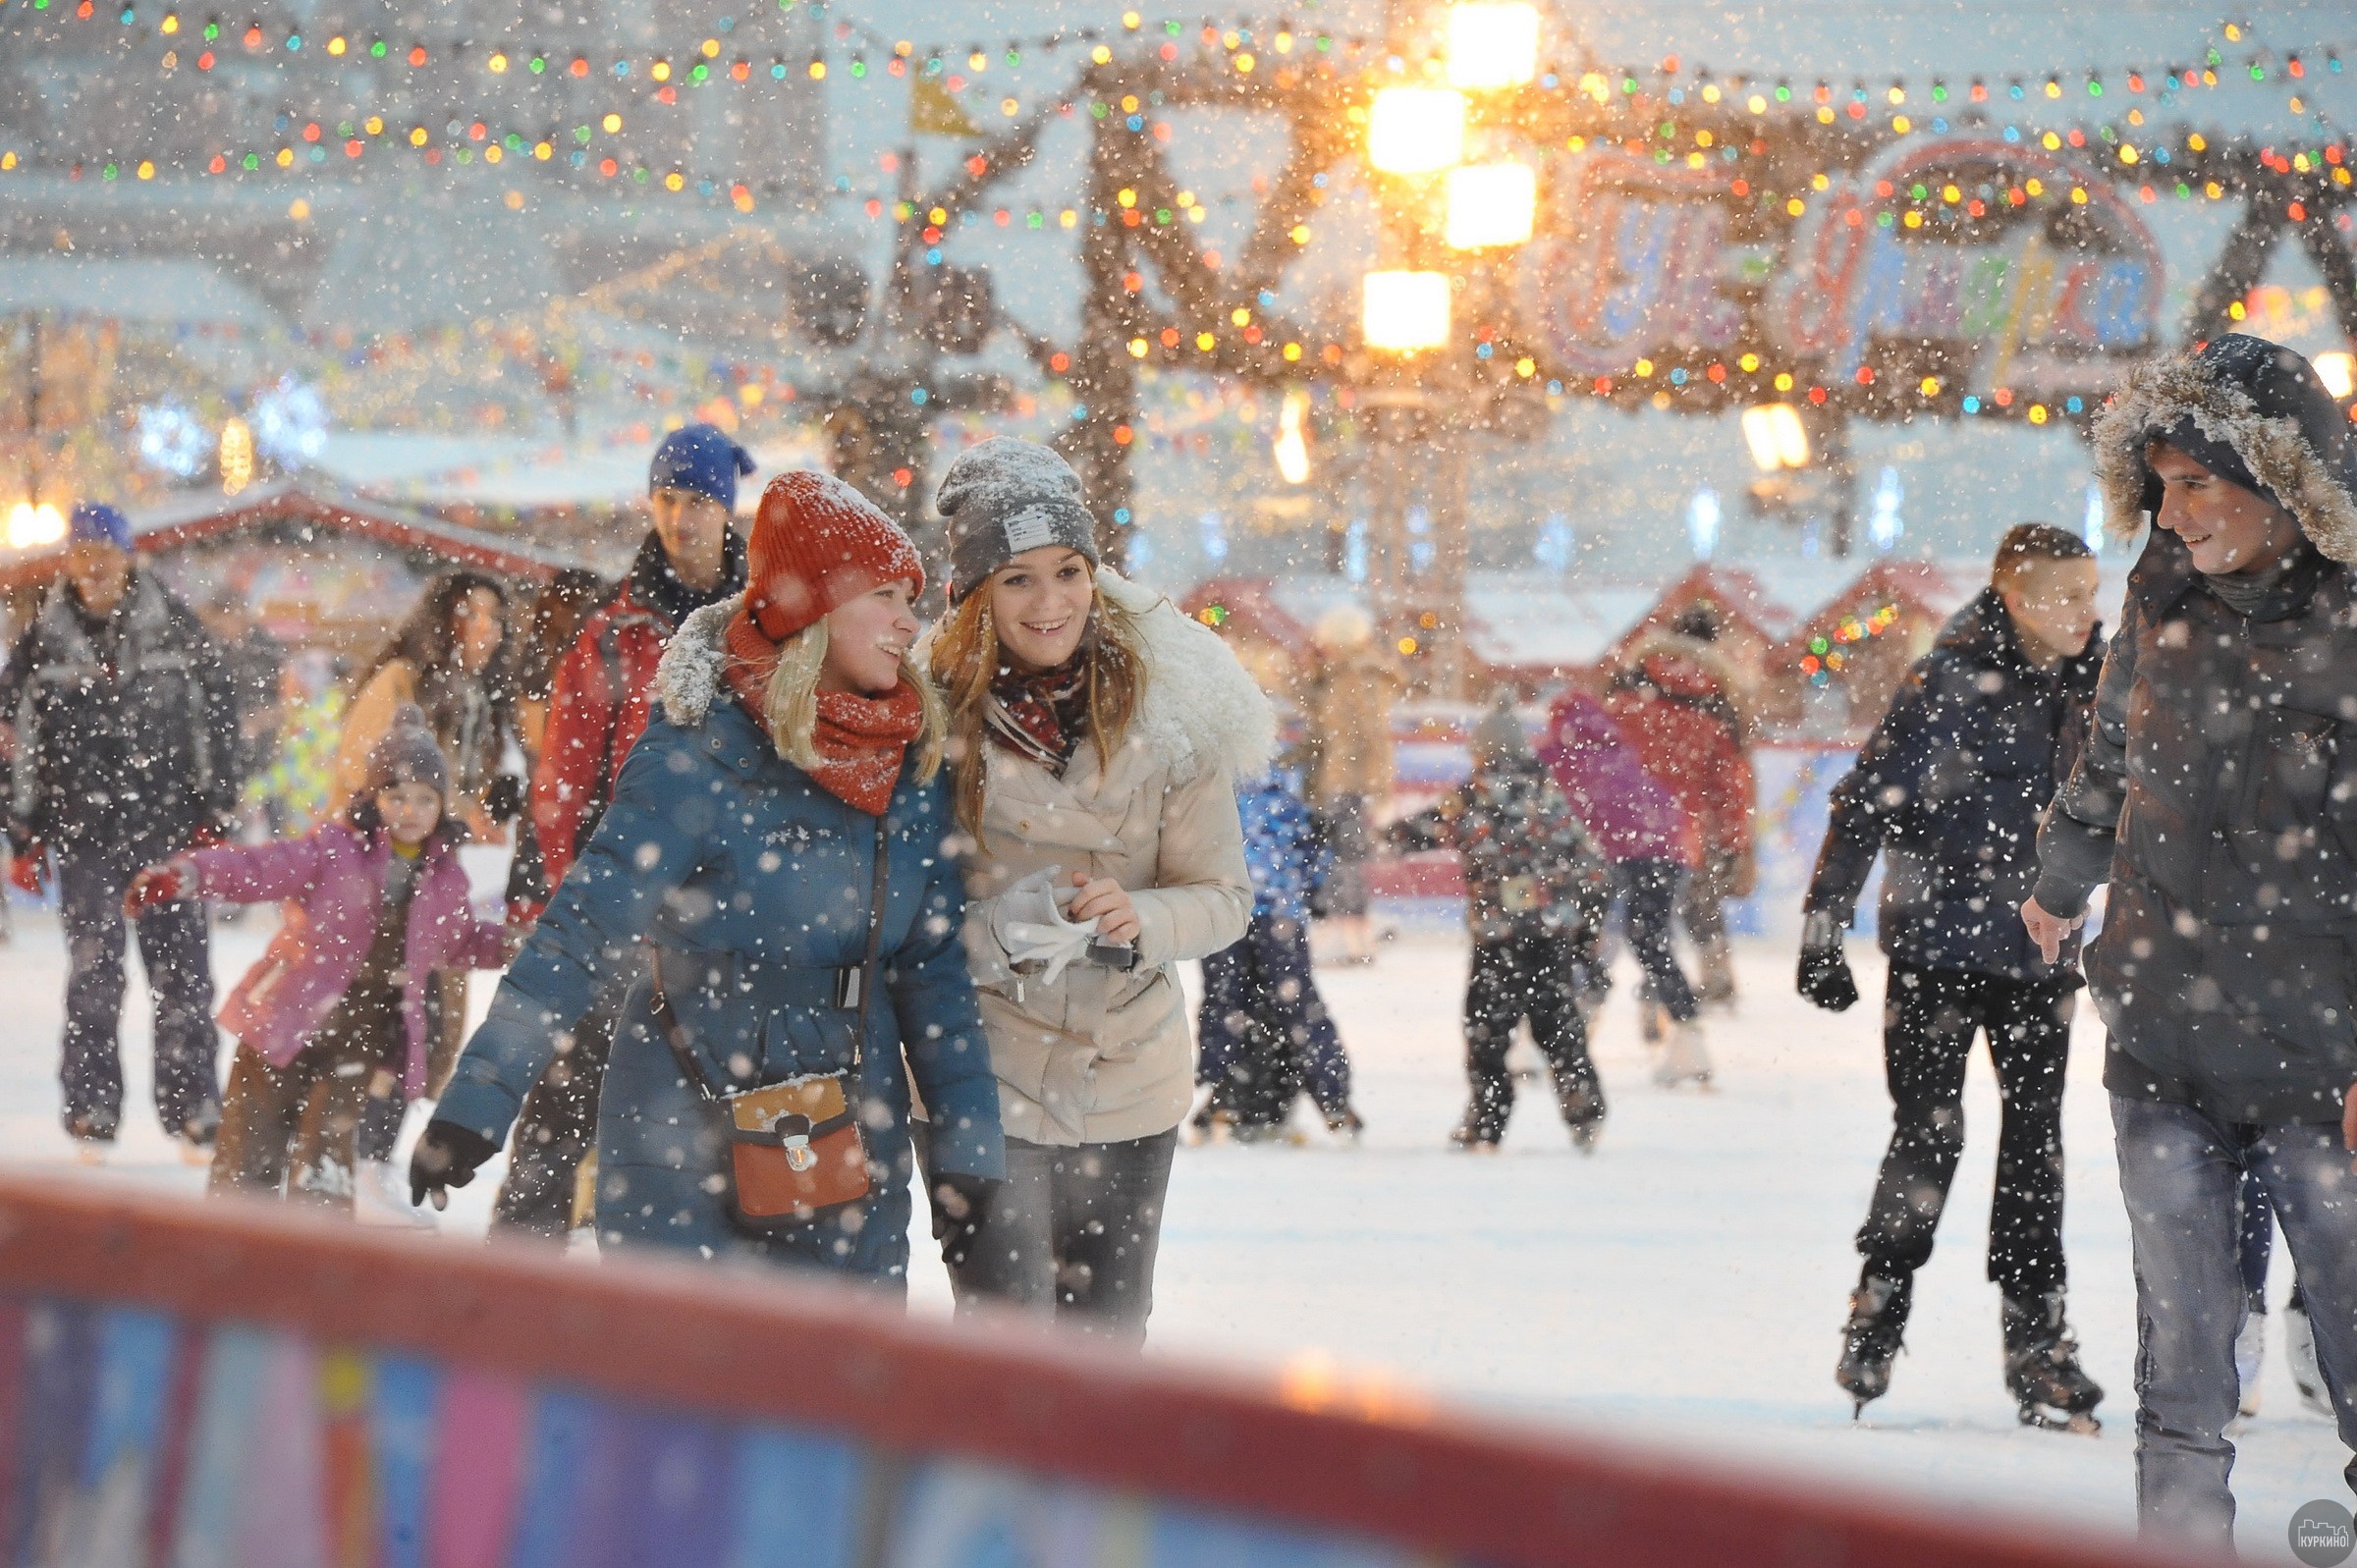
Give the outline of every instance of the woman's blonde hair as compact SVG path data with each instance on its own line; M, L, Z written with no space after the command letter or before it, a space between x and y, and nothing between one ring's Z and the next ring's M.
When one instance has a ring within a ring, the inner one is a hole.
M778 661L764 691L763 708L772 740L780 756L810 773L822 764L815 747L818 684L830 643L827 622L821 619L781 644ZM941 697L919 664L904 654L901 663L902 680L916 692L922 711L917 742L919 782L929 782L941 769L947 732L947 718Z
M990 608L990 584L987 579L964 597L941 625L932 647L930 675L948 708L948 753L958 821L979 845L986 778L986 716L991 684L1003 662ZM1147 674L1133 616L1106 599L1100 583L1092 585L1092 616L1081 644L1090 735L1102 768L1108 767L1143 698Z

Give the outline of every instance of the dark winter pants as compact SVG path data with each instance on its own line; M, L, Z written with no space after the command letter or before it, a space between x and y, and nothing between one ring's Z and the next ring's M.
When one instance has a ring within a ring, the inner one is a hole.
M2075 993L2066 983L2017 981L1957 971L1921 969L1891 964L1885 1011L1887 1083L1893 1103L1893 1128L1867 1220L1855 1239L1868 1275L1903 1280L1927 1262L1966 1136L1961 1102L1966 1066L1976 1032L1987 1034L2002 1102L1987 1274L2010 1298L2027 1302L2066 1286L2061 1231L2063 1195L2060 1109Z
M1243 1125L1272 1125L1284 1121L1297 1090L1305 1085L1322 1112L1332 1119L1349 1108L1349 1065L1329 1013L1315 987L1306 933L1299 921L1255 915L1242 940L1203 959L1204 993L1198 1018L1201 1053L1197 1080L1214 1087L1215 1103L1232 1108Z
M994 1300L1051 1311L1066 1325L1125 1344L1142 1344L1152 1304L1152 1287L1165 1197L1178 1135L1176 1130L1133 1141L1050 1147L1011 1137L1006 1140L1007 1176L963 1264L950 1270L959 1306Z
M1513 1079L1507 1062L1516 1022L1528 1019L1534 1043L1550 1062L1565 1121L1575 1126L1600 1120L1606 1111L1603 1092L1588 1054L1585 1027L1577 1005L1581 973L1569 937L1557 930L1533 926L1505 939L1475 942L1464 1006L1468 1073L1471 1095L1469 1129L1477 1142L1494 1143L1503 1136L1514 1099Z
M2221 1122L2194 1108L2114 1097L2111 1102L2122 1192L2131 1226L2139 1320L2137 1478L2139 1526L2147 1534L2230 1555L2234 1503L2228 1485L2235 1450L2223 1430L2237 1412L2240 1388L2233 1351L2245 1302L2239 1256L2242 1177L2255 1173L2275 1209L2308 1303L2321 1372L2333 1403L2342 1443L2357 1449L2357 1415L2347 1375L2357 1368L2357 1184L2336 1124L2243 1125Z
M1652 995L1676 1022L1691 1021L1699 1015L1699 1004L1673 954L1672 936L1673 915L1683 869L1677 862L1664 859L1622 861L1614 867L1617 890L1620 897L1627 940Z
M643 966L632 962L616 974L587 1014L576 1023L569 1040L560 1040L557 1053L526 1099L514 1129L508 1172L498 1196L492 1225L494 1234L561 1239L572 1229L576 1176L582 1162L594 1146L599 1097L616 1031L626 1000Z
M126 986L126 923L121 898L137 867L120 850L93 849L59 855L61 916L70 950L61 1072L66 1125L78 1137L112 1141L120 1125L123 1089L118 1031ZM210 1142L219 1114L214 1000L202 905L192 899L150 907L136 920L138 946L153 1000L153 1094L164 1131Z

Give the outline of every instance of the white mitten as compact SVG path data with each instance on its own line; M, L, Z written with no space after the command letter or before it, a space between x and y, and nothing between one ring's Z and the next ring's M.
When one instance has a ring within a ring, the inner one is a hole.
M1077 923L1068 920L1058 907L1056 882L1061 868L1050 868L1024 876L1001 894L992 912L992 931L1011 965L1039 964L1045 981L1053 985L1069 965L1084 955L1099 924L1095 919Z

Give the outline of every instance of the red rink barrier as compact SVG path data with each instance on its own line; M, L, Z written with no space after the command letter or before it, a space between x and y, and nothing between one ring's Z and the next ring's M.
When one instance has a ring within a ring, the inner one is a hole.
M91 1561L70 1543L106 1523L146 1544L124 1561L298 1561L488 1565L547 1562L944 1564L1466 1564L1629 1568L1709 1563L1782 1568L2079 1568L2158 1560L2152 1552L2054 1524L1934 1516L1883 1497L1741 1472L1525 1425L1424 1408L1392 1392L1124 1356L1022 1325L916 1322L856 1290L703 1265L601 1262L367 1230L256 1206L192 1201L17 1171L0 1175L0 1562ZM647 1481L640 1502L616 1501L670 1453L707 1456L678 1473L721 1487L690 1508ZM984 1549L981 1520L999 1541L1055 1538L1060 1548ZM416 1420L384 1414L409 1397Z

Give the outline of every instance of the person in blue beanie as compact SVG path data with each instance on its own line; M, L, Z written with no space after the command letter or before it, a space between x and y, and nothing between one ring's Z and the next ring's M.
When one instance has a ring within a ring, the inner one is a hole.
M85 502L73 510L62 571L0 675L0 711L15 733L7 824L14 853L37 877L45 856L54 855L69 959L61 1072L65 1124L85 1158L95 1158L117 1138L124 1096L118 1032L126 983L125 892L137 871L223 834L237 804L238 721L228 663L192 610L132 560L132 524L116 507ZM220 1119L212 989L201 905L187 897L150 905L134 922L153 1002L153 1089L159 1120L194 1160L206 1159Z
M651 525L623 583L582 624L553 675L545 729L533 772L527 825L541 858L542 878L532 916L574 866L611 801L620 770L648 725L656 672L675 633L690 613L742 591L746 574L745 542L733 525L740 477L753 472L754 460L739 444L710 424L690 424L665 437L648 468ZM560 1239L591 1210L579 1176L593 1145L599 1093L624 998L638 972L634 962L617 974L587 1014L573 1023L517 1119L510 1164L495 1207L493 1234Z

